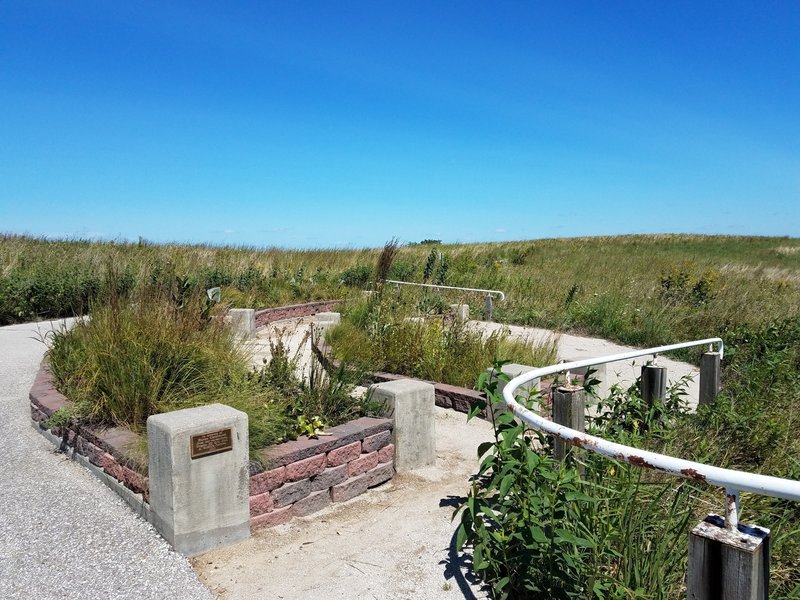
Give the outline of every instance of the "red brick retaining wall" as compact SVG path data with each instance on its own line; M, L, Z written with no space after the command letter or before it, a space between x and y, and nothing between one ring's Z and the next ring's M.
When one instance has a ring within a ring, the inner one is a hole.
M141 494L144 502L148 501L149 486L148 486L146 457L141 451L143 444L140 436L125 428L102 428L73 424L68 427L48 427L47 420L58 409L71 407L72 403L54 388L52 375L45 359L42 363L29 394L32 421L40 430L47 431L61 440L61 451L69 448L84 456L92 463L135 493Z
M329 429L318 439L301 438L258 451L260 461L251 461L250 488L251 530L283 523L295 516L308 515L331 504L348 500L394 477L394 447L392 443L392 420L364 417ZM147 457L143 450L143 437L123 427L101 428L71 423L68 427L48 427L47 419L57 410L72 406L71 402L54 388L53 378L45 358L29 393L32 422L41 431L47 431L61 440L61 451L71 450L85 457L94 465L140 496L145 505L149 500L149 482L147 476Z
M250 489L251 529L272 526L288 521L292 516L304 516L324 508L333 502L346 501L394 477L394 447L392 443L392 423L390 419L364 417L326 430L330 435L314 439L302 438L260 451L262 462L267 465L267 470L250 474Z
M441 407L467 413L475 402L479 400L486 401L486 393L447 384L425 381L435 386L435 404ZM540 381L540 389L542 398L540 409L542 415L549 418L551 407L551 389L553 385L553 379ZM403 379L415 379L407 376L383 372L375 372L370 376L373 381L378 382L392 381ZM583 376L579 374L573 374L572 381L581 384L583 380ZM487 415L485 408L477 416L486 419Z
M255 316L257 327L279 320L298 317L310 316L322 312L332 311L342 300L327 300L301 304L264 309L256 311Z

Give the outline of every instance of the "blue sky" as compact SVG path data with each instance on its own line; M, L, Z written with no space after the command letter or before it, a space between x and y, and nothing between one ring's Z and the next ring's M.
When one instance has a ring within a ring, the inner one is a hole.
M800 236L800 3L796 2L304 2L122 2L6 0L0 4L0 231L50 236L302 247L379 245L395 235L405 242L430 238L464 242L652 232L682 232Z

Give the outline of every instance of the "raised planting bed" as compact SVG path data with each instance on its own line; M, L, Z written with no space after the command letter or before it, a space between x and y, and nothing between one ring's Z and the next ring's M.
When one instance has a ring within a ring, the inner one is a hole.
M305 516L336 502L346 501L392 478L394 474L394 447L392 443L392 420L383 418L363 417L326 430L327 435L314 440L303 436L295 440L260 450L256 461L251 456L249 485L251 530L284 523L295 516ZM149 500L148 461L143 436L122 427L105 428L72 423L59 426L50 423L48 419L59 409L71 407L71 402L54 387L53 378L45 358L41 365L29 394L33 426L63 451L73 456L125 499L141 515L152 522Z
M471 389L442 383L425 381L434 385L436 406L464 413L468 413L472 405L477 401L486 401L486 393ZM553 380L545 380L540 382L541 400L541 405L540 409L543 416L550 416L551 408L551 396ZM419 380L413 377L383 372L374 372L369 377L376 383L406 379ZM583 375L576 375L571 379L580 385L583 381ZM484 409L477 415L483 419L487 419L487 411Z
M333 310L342 300L326 300L321 301L278 307L262 309L255 312L256 327L260 327L266 324L284 319L311 316L321 312L328 312Z

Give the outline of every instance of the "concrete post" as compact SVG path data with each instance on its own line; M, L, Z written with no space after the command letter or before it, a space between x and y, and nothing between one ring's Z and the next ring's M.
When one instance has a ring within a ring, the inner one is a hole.
M553 414L553 422L583 432L584 430L586 394L582 387L567 384L557 388L552 392ZM564 460L570 448L570 444L555 437L554 456L557 460Z
M469 318L469 304L450 304L449 306L450 310L454 317L458 321L467 321Z
M686 584L688 600L766 600L769 596L769 529L739 524L737 531L725 529L723 518L716 515L710 515L691 531L689 538L689 551Z
M337 312L321 312L313 315L313 325L315 329L320 335L320 339L324 339L327 330L337 325L341 322L341 314Z
M651 407L656 400L663 401L666 397L666 393L667 371L666 367L661 367L653 365L646 365L642 367L641 374L640 392L644 401Z
M535 367L513 363L509 363L502 366L502 372L510 378L513 378L535 369ZM529 395L536 395L540 390L540 379L537 378L517 388L519 393L526 393ZM505 402L501 401L487 406L487 411L491 411L494 416L501 414L506 411L506 407ZM498 393L502 394L508 382L500 379L497 386ZM492 367L486 370L491 377L497 377L496 370Z
M224 321L230 324L236 336L247 339L251 338L255 335L256 329L255 310L244 308L231 308L224 317Z
M719 352L707 352L702 355L700 367L699 390L699 395L698 402L700 405L713 403L720 389L720 380L721 360Z
M395 450L395 468L398 473L436 464L435 439L435 387L431 384L413 379L404 379L372 385L369 392L371 401L384 403L384 416L394 419L393 433Z
M493 321L493 299L490 294L486 296L484 310L484 317L486 321Z
M193 555L249 537L249 478L248 419L247 414L221 404L213 404L150 416L147 422L148 442L150 503L155 527L177 552Z

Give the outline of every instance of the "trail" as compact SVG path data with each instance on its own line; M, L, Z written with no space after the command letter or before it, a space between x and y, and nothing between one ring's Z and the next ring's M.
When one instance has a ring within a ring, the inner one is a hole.
M436 407L437 461L434 467L396 476L392 481L350 501L270 529L257 531L250 540L202 555L194 560L196 570L218 598L253 598L303 599L309 597L348 599L354 598L431 599L487 598L487 594L468 580L465 569L454 550L453 504L469 490L469 476L478 470L477 445L492 438L491 424L477 419L467 423L465 415ZM304 370L311 359L306 333L313 319L303 318L279 322L261 330L250 346L256 364L269 355L269 340L280 334ZM601 339L560 334L558 338L558 357L569 360L621 352L630 349ZM616 363L608 367L609 382L623 384L634 381L637 365ZM695 367L661 357L658 363L668 367L671 381L684 375L698 376ZM512 337L543 340L554 335L547 330L510 326ZM474 321L469 325L487 333L504 325ZM696 399L696 382L688 391Z
M19 599L79 598L84 599L207 599L212 597L192 571L186 558L175 553L148 523L134 514L122 499L92 476L87 470L54 450L53 446L31 427L28 393L46 348L39 339L54 328L63 326L64 320L0 327L0 437L3 441L2 476L0 480L0 598Z

